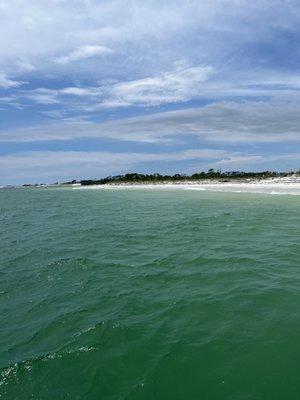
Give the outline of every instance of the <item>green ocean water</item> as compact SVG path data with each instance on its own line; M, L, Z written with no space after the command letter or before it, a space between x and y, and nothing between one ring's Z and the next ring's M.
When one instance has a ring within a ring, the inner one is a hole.
M169 190L83 190L61 189L0 189L0 399L49 399L208 400L291 400L300 398L300 246L300 196Z

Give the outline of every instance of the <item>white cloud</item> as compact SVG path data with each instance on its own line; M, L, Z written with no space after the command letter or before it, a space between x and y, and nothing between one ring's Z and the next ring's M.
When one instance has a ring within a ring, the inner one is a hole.
M24 82L13 80L8 77L6 73L0 72L0 88L10 89L11 88L15 88L20 86L24 84Z
M158 76L118 83L112 86L108 91L106 99L102 102L100 106L109 107L114 107L134 105L143 106L154 106L166 103L174 103L186 101L201 95L201 84L209 78L213 70L210 66L195 66L187 68L179 68L174 71L166 72Z
M27 60L25 59L21 59L16 61L16 69L21 72L30 72L35 70L36 69L34 65Z
M281 167L280 168L281 171L295 170L299 168L300 153L295 152L297 153L279 154L272 155L268 154L252 154L238 154L229 156L212 164L212 167L224 170L231 170L235 169L246 170L244 169L253 170L278 170L278 164L280 163Z
M73 87L68 87L57 91L58 94L65 95L77 96L81 97L90 96L95 96L99 95L99 88L91 88Z
M57 91L49 89L43 88L39 88L31 91L23 92L23 96L21 95L19 97L24 97L39 104L50 105L59 103L58 95Z
M67 64L71 62L77 61L101 55L108 54L113 52L113 50L109 48L104 46L94 45L86 45L78 48L67 55L56 58L55 62L59 64Z
M46 105L51 105L59 103L63 103L67 105L70 111L72 108L72 102L70 102L70 98L76 99L77 98L90 98L99 97L101 93L101 88L95 87L68 87L60 89L56 89L40 88L28 90L19 90L11 95L6 97L6 103L13 103L8 100L16 101L17 99L20 103L23 99L27 99L35 103ZM61 109L61 110L51 110L52 114L54 111L59 114L65 111ZM81 106L76 103L77 109Z

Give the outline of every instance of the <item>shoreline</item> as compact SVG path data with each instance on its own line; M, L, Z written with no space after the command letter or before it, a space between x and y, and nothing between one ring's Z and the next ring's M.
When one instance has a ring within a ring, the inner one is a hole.
M210 180L209 182L203 181L155 182L141 183L137 182L131 183L127 182L119 183L110 183L99 185L88 185L84 186L76 184L71 186L74 189L88 190L91 189L107 190L138 189L152 190L155 189L165 189L172 190L176 189L181 190L191 190L223 192L248 193L279 194L286 195L286 194L295 195L300 195L300 177L288 177L284 178L272 178L261 180L254 179L227 181Z

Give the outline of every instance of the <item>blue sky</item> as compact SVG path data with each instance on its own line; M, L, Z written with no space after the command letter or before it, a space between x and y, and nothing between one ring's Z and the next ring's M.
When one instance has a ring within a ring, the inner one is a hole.
M71 179L94 178L133 171L171 173L192 173L210 168L226 170L288 170L300 168L300 6L297 0L259 0L169 1L33 0L0 0L0 185L11 184L63 181Z

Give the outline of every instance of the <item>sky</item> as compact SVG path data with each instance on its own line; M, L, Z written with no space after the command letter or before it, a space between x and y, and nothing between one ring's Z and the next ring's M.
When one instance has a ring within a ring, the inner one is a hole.
M193 173L211 168L224 171L298 170L300 165L300 4L298 0L188 0L183 1L129 0L0 0L0 185L65 181L75 179L90 179L130 172L153 173Z

